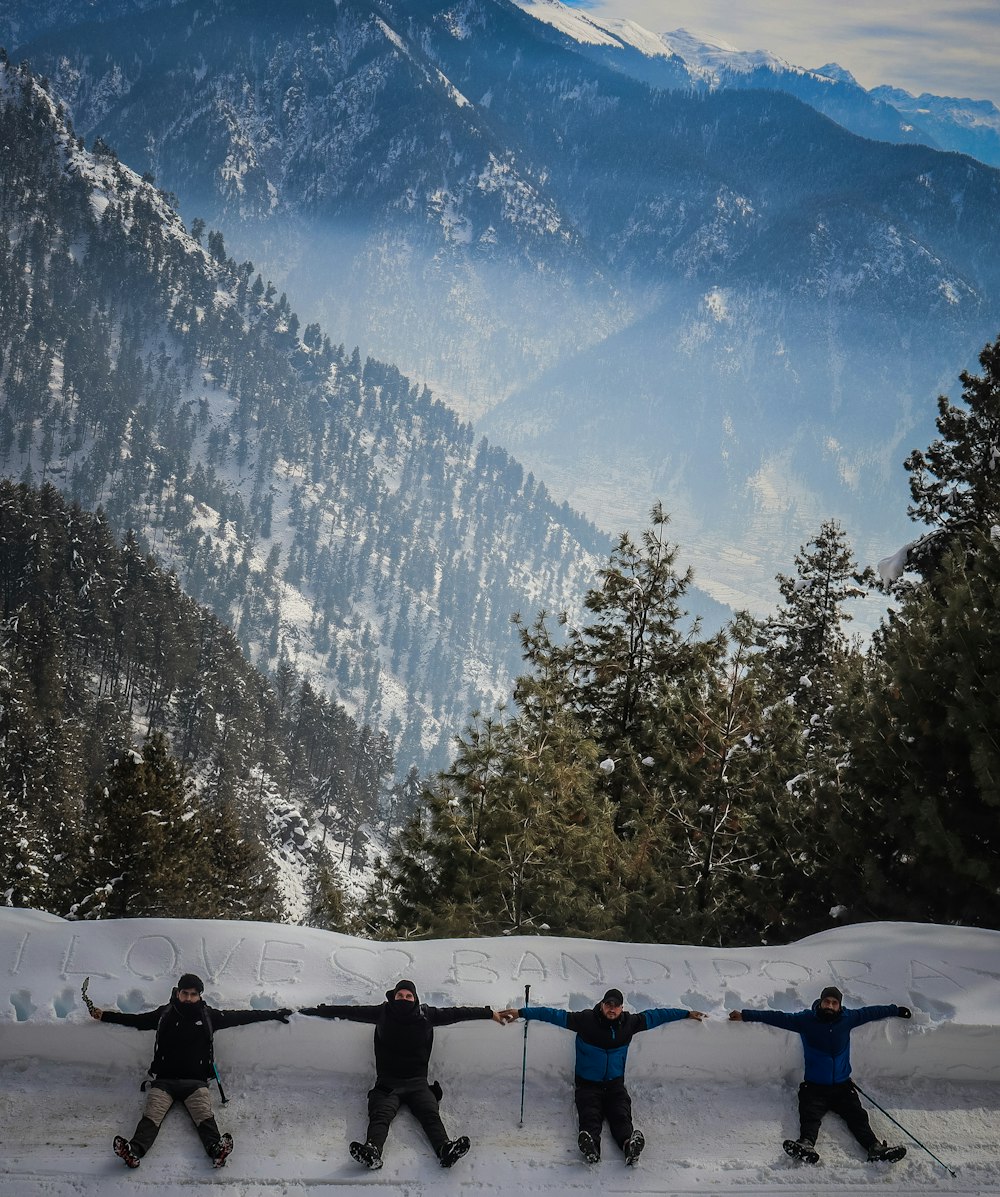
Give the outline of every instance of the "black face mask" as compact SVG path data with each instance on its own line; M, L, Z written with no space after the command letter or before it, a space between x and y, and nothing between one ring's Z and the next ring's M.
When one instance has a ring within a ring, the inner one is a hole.
M417 1017L419 1013L419 1006L417 1002L396 998L390 1004L390 1008L395 1018L401 1020L411 1020Z
M839 1018L841 1010L832 1010L821 1007L817 1009L817 1018L821 1021L829 1023L835 1021Z

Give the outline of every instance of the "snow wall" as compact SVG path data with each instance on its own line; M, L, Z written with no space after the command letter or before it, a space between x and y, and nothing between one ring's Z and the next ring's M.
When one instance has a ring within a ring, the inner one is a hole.
M918 1075L960 1081L1000 1081L1000 931L904 923L863 924L829 931L787 946L726 949L533 937L380 943L304 927L245 922L151 919L72 922L29 910L0 909L0 1060L41 1059L144 1070L152 1052L152 1036L90 1020L81 996L81 982L90 976L89 996L99 1006L135 1012L163 1004L181 972L195 972L205 980L208 1003L220 1008L297 1008L326 1002L372 1004L401 976L415 981L421 1000L433 1005L521 1006L529 984L531 1004L579 1009L592 1006L612 984L622 989L629 1009L677 1005L702 1010L710 1017L673 1024L636 1038L629 1056L629 1075L636 1080L795 1082L802 1076L799 1038L769 1027L728 1023L728 1011L740 1008L795 1010L811 1003L827 983L840 986L848 1006L896 1002L913 1008L913 1020L889 1019L860 1028L853 1036L854 1071L870 1080ZM290 1024L268 1023L220 1033L215 1052L224 1076L248 1067L372 1074L372 1027L296 1016ZM507 1089L520 1078L524 1026L474 1022L437 1031L433 1072L443 1081L475 1071ZM536 1022L528 1034L528 1071L533 1078L572 1076L573 1035Z

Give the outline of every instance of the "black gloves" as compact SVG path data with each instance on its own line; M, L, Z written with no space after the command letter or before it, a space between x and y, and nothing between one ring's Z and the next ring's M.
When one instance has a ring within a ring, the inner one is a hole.
M289 1009L281 1009L276 1011L275 1012L276 1018L285 1024L289 1023L290 1015L294 1012ZM907 1018L909 1015L907 1012Z
M903 1006L898 1006L897 1011L897 1016L906 1019L910 1019L912 1016L912 1012L909 1007Z

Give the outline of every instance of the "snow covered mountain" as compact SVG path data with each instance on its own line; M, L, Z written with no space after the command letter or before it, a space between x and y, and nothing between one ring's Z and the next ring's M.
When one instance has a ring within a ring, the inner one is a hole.
M68 127L62 110L28 73L0 62L0 131L14 149L3 160L2 228L9 250L0 263L0 418L4 471L28 481L51 481L87 509L102 506L114 531L135 530L192 595L231 626L254 663L275 671L285 657L361 720L388 730L406 767L444 761L452 738L473 708L505 698L522 659L511 613L575 607L610 547L600 531L551 498L544 485L393 367L332 344L317 324L302 328L286 297L229 257L220 234L186 231L168 196L121 164L105 143L87 152Z
M518 0L525 12L561 31L588 54L655 87L702 89L749 88L775 89L795 96L857 134L903 144L918 144L970 154L988 165L1000 166L1000 112L992 102L942 97L924 93L917 98L902 89L886 86L864 89L849 71L835 62L811 69L798 66L766 50L740 50L730 44L681 29L656 34L630 21L597 17L556 0Z
M28 910L0 910L0 958L9 981L0 1012L0 1129L4 1144L0 1184L2 1197L81 1197L90 1193L175 1196L203 1187L220 1197L341 1193L355 1185L369 1194L527 1194L539 1197L624 1191L642 1194L906 1194L944 1191L969 1196L995 1194L1000 1178L995 1146L999 1089L995 987L997 931L900 923L849 926L785 946L733 949L534 938L374 943L316 930L254 923L143 919L73 924ZM519 1006L529 1004L578 1009L591 1007L611 984L622 988L629 1009L674 1005L706 1011L706 1022L682 1021L637 1037L627 1063L636 1120L648 1145L637 1168L626 1170L608 1143L601 1164L589 1169L577 1153L572 1091L573 1035L543 1024L474 1022L438 1030L431 1064L444 1090L441 1114L452 1133L469 1133L473 1149L452 1171L442 1173L414 1121L402 1112L391 1128L382 1172L366 1174L348 1157L347 1144L364 1133L365 1097L372 1078L371 1027L293 1015L290 1025L272 1022L226 1030L216 1038L216 1058L230 1102L223 1107L212 1089L219 1124L233 1133L237 1147L223 1173L212 1172L184 1114L173 1113L139 1170L128 1173L110 1151L113 1134L130 1132L140 1111L139 1083L151 1055L153 1034L93 1022L82 1005L81 982L90 976L89 997L101 1006L134 1012L157 1007L184 970L204 978L208 1002L221 1008L295 1008L321 1002L376 1003L401 975L413 979L422 1000L434 1005ZM874 1022L853 1033L852 1055L856 1082L928 1149L924 1151L876 1108L870 1116L879 1136L909 1147L898 1165L868 1165L841 1123L829 1114L818 1142L823 1162L807 1171L783 1155L780 1140L796 1133L796 1089L801 1076L801 1050L795 1037L769 1027L730 1024L727 1011L740 1008L792 1010L808 1005L828 983L841 986L848 1006L897 1002L912 1006L913 1019ZM523 1126L519 1127L522 1053L527 1046Z
M420 378L607 530L639 525L657 497L674 513L674 533L716 598L762 607L773 599L772 577L826 517L840 518L865 559L878 560L906 530L901 459L929 435L934 399L996 332L1000 300L997 256L1000 176L984 166L918 145L860 139L776 87L771 58L744 62L727 87L709 88L703 77L733 55L719 46L697 66L702 88L667 44L654 56L648 36L632 27L604 28L578 12L550 4L525 11L504 0L349 0L328 8L212 0L75 26L57 25L23 48L69 106L77 129L106 138L132 166L148 172L296 297L297 310ZM866 134L916 141L898 114L848 81L792 68L786 81L854 108Z

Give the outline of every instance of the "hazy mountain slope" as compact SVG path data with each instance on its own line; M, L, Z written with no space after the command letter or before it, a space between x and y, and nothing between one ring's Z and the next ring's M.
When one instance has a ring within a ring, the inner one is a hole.
M338 333L378 347L423 378L441 380L441 394L463 414L491 413L482 424L608 529L666 496L681 544L702 538L705 502L711 498L712 548L700 564L748 551L741 588L748 602L769 596L772 576L827 515L838 516L865 545L885 533L883 513L906 505L896 461L928 435L933 397L994 334L1000 308L997 172L965 158L859 138L788 94L727 88L708 93L657 89L586 56L584 44L503 0L387 0L376 9L361 0L318 11L301 2L282 9L217 1L138 15L114 29L60 29L28 47L86 130L106 134L188 203L198 198L236 244L293 286L309 310L335 313ZM844 85L813 73L810 85L844 94ZM767 495L768 519L753 521L758 492ZM706 578L728 594L735 578ZM775 484L776 472L797 479L792 488Z
M509 615L574 605L607 546L594 528L550 499L543 485L393 368L334 347L315 324L302 331L286 299L227 257L220 235L209 235L207 249L187 233L165 197L120 164L106 147L90 155L73 140L54 103L19 69L1 69L0 118L7 143L18 148L0 164L0 221L10 249L0 260L2 468L15 476L53 480L88 508L102 503L115 529L136 528L191 593L226 619L254 660L274 668L283 653L334 692L350 711L387 727L406 760L439 751L473 705L505 695L520 655Z

